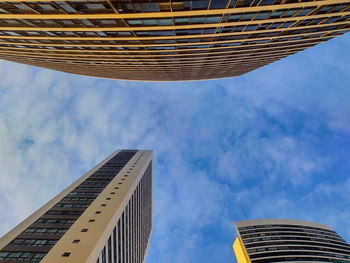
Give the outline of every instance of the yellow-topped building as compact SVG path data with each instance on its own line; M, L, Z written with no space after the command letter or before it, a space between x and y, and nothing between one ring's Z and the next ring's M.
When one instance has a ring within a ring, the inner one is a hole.
M299 220L279 219L262 219L260 220L255 220L239 221L235 223L238 236L235 241L233 247L236 257L238 263L262 263L285 262L319 262L350 263L350 245L328 226L322 224Z
M350 28L350 0L198 0L188 1L166 0L63 0L59 1L49 0L0 0L0 58L21 63L72 73L98 77L118 79L160 81L189 80L209 79L238 76L347 32Z

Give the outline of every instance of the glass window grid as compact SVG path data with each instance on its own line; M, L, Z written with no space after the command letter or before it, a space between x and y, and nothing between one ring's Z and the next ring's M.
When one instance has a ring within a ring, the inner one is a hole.
M334 12L343 11L347 10L347 6L334 5L327 8L328 9L320 8L313 8L308 14L314 14L329 13ZM202 48L199 44L202 42L198 42L197 46L177 46L149 47L146 49L152 51L160 51L164 50L168 51L173 50L177 50L193 48ZM114 47L86 47L56 47L49 46L44 49L70 49L74 48L78 50L108 50ZM292 15L296 16L307 12L306 8L293 13L288 13L288 8L281 14L279 14L280 17L284 17ZM138 47L116 47L119 49L127 51L131 51L135 50L136 51L140 50L141 51L146 50L144 47ZM79 21L79 23L82 23L82 26L92 26L98 20L87 20L85 21ZM286 28L289 26L296 26L296 24L291 24L283 23L285 24L276 25L270 27L276 27L276 29L281 29ZM221 27L217 28L213 28L214 32L229 32L228 28L224 29ZM229 17L225 15L215 16L220 17L220 21L223 22L228 21ZM238 1L231 5L230 3L230 7L237 7L242 6L243 2ZM250 4L255 5L265 5L268 3L265 1L260 2L254 1ZM253 28L252 26L248 26L243 28L240 30L247 32ZM321 21L314 22L316 21L308 21L306 25L317 24ZM30 40L36 43L52 43L49 41L42 41L37 42L37 40ZM95 32L93 36L103 36L102 32ZM248 43L261 43L267 40L261 40L261 42L257 42L256 40L253 40ZM309 29L303 33L310 33L315 31L315 29ZM296 37L290 40L299 40L305 37ZM24 47L33 49L39 46L24 46ZM75 43L77 44L82 43L75 40L71 40L71 43ZM22 47L19 45L6 45L9 47ZM245 19L246 14L242 14L239 19ZM250 18L254 20L257 18L259 13ZM179 7L174 7L174 11L180 11ZM196 31L191 30L189 34L194 34L194 32L199 32L198 30ZM272 4L281 4L281 1L276 1ZM164 5L160 9L161 11L166 9ZM200 29L202 35L205 29ZM113 10L108 7L107 9L109 9L107 13ZM134 32L130 33L128 34L135 36ZM222 46L227 46L227 44L223 44L218 44ZM25 21L30 24L32 20ZM210 17L216 17L214 16L205 16L205 18ZM10 21L10 19L6 22L14 22L15 20ZM44 23L41 21L33 21L40 23ZM190 40L195 43L198 40ZM276 33L271 33L272 36L276 35ZM74 64L70 61L67 61L67 63ZM237 45L237 43L233 43L230 45ZM41 62L36 59L30 61L36 61ZM90 42L93 43L102 43L100 42ZM190 4L189 6L190 10L192 8ZM215 45L209 47L216 47L216 43ZM50 61L48 58L44 61ZM276 41L271 39L270 42ZM239 44L247 44L242 42ZM289 3L287 1L282 3ZM325 19L323 23L327 22ZM52 33L48 31L49 35ZM73 33L77 36L79 34ZM90 65L92 62L87 63ZM105 20L103 23L107 23ZM60 62L58 61L52 61L55 62ZM79 64L84 64L83 62ZM172 8L168 7L170 8L168 11ZM275 11L275 13L279 11ZM95 63L96 65L99 63ZM198 17L192 17L197 18ZM193 22L188 23L194 23ZM91 23L91 25L88 24ZM45 12L47 11L42 11ZM158 21L157 24L158 26ZM13 32L16 33L18 32ZM113 42L108 42L111 43Z
M47 254L44 252L13 252L1 251L0 254L0 260L21 260L33 262L38 262Z
M312 234L316 236L320 236L338 240L343 240L339 235L334 232L332 232L316 229L308 228L288 227L275 227L271 228L265 228L252 230L244 231L240 231L240 234L242 238L244 238L250 236L257 236L264 235L267 233L279 233L288 232L304 234L309 235L307 234Z
M253 243L245 244L246 249L266 246L281 245L281 246L286 245L292 245L311 246L326 247L349 251L349 246L347 245L342 244L338 245L327 242L327 240L317 239L312 239L314 240L304 238L302 239L294 238L287 240L280 239L276 238L266 237L267 238L263 238L257 243Z
M252 256L256 253L265 252L273 250L278 250L291 251L296 250L294 251L302 250L317 251L333 253L331 256L338 256L338 253L339 254L345 258L349 258L350 260L350 250L346 251L342 250L334 249L322 246L319 244L312 246L308 244L302 246L284 245L276 244L278 245L265 247L260 246L256 248L252 249L247 249L248 254L249 252L249 256L252 255Z
M270 257L287 256L296 256L294 257L303 256L319 256L331 258L334 258L341 255L323 252L309 251L297 251L293 250L285 251L279 251L276 246L276 251L266 251L254 254L249 255L250 259L252 260L260 258ZM350 259L350 256L342 255L340 256L345 259Z

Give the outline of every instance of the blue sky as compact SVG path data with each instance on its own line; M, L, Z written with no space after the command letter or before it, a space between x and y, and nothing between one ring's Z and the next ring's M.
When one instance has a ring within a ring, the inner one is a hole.
M134 82L98 79L73 75L1 61L0 69L0 211L0 231L1 236L117 148L153 149L155 157L154 168L154 223L152 236L146 263L181 262L232 262L234 258L232 246L235 236L233 221L257 218L290 218L308 220L328 224L350 242L350 88L350 34L342 36L279 61L240 77L207 81L170 83Z

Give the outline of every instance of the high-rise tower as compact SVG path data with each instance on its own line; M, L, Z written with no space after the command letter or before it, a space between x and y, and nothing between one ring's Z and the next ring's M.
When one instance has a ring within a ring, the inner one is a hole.
M237 76L265 65L342 34L350 30L350 0L195 0L189 1L167 0L73 0L56 1L52 0L16 0L10 1L0 0L0 58L8 60L77 74L108 78L136 80L195 80Z
M0 262L9 263L30 262L53 263L139 263L144 262L152 226L152 151L122 150L114 153L95 167L0 239Z
M345 242L336 232L326 225L316 223L297 220L275 219L267 219L265 220L256 220L240 221L235 223L238 234L233 246L238 263L258 263L281 262L323 262L346 263L350 263L350 245Z

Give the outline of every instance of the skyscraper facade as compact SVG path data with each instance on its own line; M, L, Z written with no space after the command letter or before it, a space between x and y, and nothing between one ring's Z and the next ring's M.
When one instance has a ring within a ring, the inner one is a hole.
M238 234L233 246L238 263L245 263L290 262L325 262L346 263L350 263L350 245L345 242L336 232L326 225L310 222L296 220L274 219L267 219L265 220L256 220L240 221L235 223Z
M0 239L0 262L9 263L23 262L62 263L139 263L144 262L152 227L152 151L122 150L114 153L91 170Z
M166 0L67 0L60 1L46 0L18 0L8 1L0 0L0 58L8 60L77 74L108 78L136 80L197 80L237 76L245 73L347 32L350 28L350 0L196 0L188 1Z

